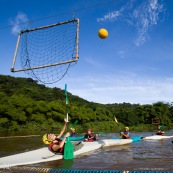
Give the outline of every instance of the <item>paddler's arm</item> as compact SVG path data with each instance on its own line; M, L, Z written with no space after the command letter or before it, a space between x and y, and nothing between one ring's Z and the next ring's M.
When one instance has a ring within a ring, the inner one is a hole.
M85 135L83 140L86 141L87 141L94 138L94 136L92 136L85 134L87 135Z
M52 148L55 152L56 151L61 148L63 147L67 137L71 135L70 134L68 131L59 145L53 145Z
M66 138L70 136L70 134L71 133L67 132L64 137L59 146L59 148L62 148L63 147L66 140Z
M64 122L65 123L60 133L57 137L57 138L61 138L61 137L65 131L67 123L66 119L65 117Z
M121 133L121 136L123 136L127 139L130 138L129 135L125 135L122 131Z
M88 139L93 139L94 137L93 133L92 135L90 135Z

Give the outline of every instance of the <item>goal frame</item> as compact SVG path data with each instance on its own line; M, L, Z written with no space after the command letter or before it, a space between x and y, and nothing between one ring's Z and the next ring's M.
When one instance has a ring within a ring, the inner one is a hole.
M152 118L152 124L156 124L156 125L160 124L161 120L160 122L160 118Z
M18 72L32 70L43 68L45 68L59 65L72 63L78 61L79 57L79 19L77 18L75 18L71 20L67 20L63 22L61 22L54 24L49 25L36 28L23 30L19 32L18 36L15 50L13 59L12 63L11 72ZM22 34L26 33L27 32L32 32L38 30L46 29L60 25L64 25L65 24L70 23L72 22L76 22L76 41L75 45L76 53L74 57L73 56L71 60L64 61L62 62L58 62L56 63L39 66L35 66L31 68L27 68L15 69L15 65L17 58L18 50L20 42L20 41Z

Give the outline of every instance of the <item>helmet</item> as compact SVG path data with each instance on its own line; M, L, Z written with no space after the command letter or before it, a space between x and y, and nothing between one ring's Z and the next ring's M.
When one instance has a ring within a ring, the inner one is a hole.
M70 128L71 131L75 131L75 128Z
M125 127L125 129L129 131L129 127Z
M44 144L48 144L52 143L52 140L48 140L48 134L45 134L42 138Z

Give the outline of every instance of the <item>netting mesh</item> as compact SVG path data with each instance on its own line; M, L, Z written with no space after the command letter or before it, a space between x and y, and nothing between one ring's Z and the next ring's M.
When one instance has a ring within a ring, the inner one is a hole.
M160 124L160 119L158 118L152 118L152 124Z
M54 83L62 79L67 72L72 62L76 62L78 59L78 51L79 23L78 19L74 19L56 24L38 28L36 28L29 30L21 31L19 35L19 41L16 47L16 58L14 57L12 69L13 72L24 71L33 78L35 78L41 82L47 84ZM21 65L22 69L14 70L14 65L17 57L20 57Z

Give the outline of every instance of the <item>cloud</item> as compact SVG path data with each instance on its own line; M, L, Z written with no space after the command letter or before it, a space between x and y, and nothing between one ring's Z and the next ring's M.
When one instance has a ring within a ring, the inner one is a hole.
M120 17L124 9L123 6L120 10L116 11L110 12L102 17L103 18L97 18L97 22L103 22L109 20L110 21L114 21L119 17Z
M119 73L118 75L100 76L94 76L72 79L74 80L68 80L68 84L70 89L69 92L82 98L86 99L86 100L105 104L112 103L120 103L127 102L125 103L147 104L151 104L160 101L168 102L172 102L173 95L172 94L173 82L173 78L153 78L146 76L139 76L135 74L127 74L129 73L121 75Z
M27 15L26 14L22 12L18 12L17 16L13 19L10 20L10 24L13 25L12 30L11 29L12 34L17 35L21 30L22 29L20 24L25 23L29 21Z
M136 31L136 37L134 40L134 44L137 46L139 46L143 44L148 40L149 36L149 32L150 30L153 26L158 24L160 20L160 16L164 11L164 5L160 2L159 4L159 0L148 0L142 1L139 3L140 2L136 0L133 0L129 1L125 1L125 2L120 9L120 10L113 11L106 14L101 18L97 18L97 22L108 22L112 21L114 22L118 21L125 22L132 27L134 27Z
M146 42L146 41L149 37L148 32L149 34L149 31L153 26L158 24L159 20L159 14L163 12L164 11L164 7L163 4L159 4L158 0L146 0L148 1L143 1L139 6L135 8L132 14L132 25L136 28L137 32L137 37L134 42L136 46L139 46Z

